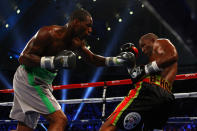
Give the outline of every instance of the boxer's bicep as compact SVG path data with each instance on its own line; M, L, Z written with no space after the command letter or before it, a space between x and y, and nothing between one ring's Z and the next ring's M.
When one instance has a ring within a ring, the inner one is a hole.
M32 47L31 52L32 53L34 53L38 55L42 55L45 49L46 51L47 47L51 42L51 39L49 31L46 27L41 28L39 31L38 31L34 37L34 39L31 49Z
M22 64L29 66L40 66L40 59L49 42L49 35L46 30L42 29L41 28L31 40L30 40L21 54L19 58L19 63Z

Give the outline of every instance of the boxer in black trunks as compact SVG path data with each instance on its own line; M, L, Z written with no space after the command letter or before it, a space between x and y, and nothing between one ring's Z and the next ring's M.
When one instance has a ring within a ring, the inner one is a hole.
M175 46L167 39L159 38L154 33L149 33L142 36L139 41L139 46L142 50L143 53L149 57L149 62L147 65L143 65L136 67L133 69L128 68L128 71L131 77L133 83L134 89L130 90L129 94L124 99L116 108L112 114L108 118L105 123L101 126L100 131L114 131L119 128L124 130L141 131L144 126L143 131L151 131L154 129L161 129L167 120L172 109L172 105L174 101L174 97L172 93L171 94L172 85L175 79L177 71L177 65L178 55Z

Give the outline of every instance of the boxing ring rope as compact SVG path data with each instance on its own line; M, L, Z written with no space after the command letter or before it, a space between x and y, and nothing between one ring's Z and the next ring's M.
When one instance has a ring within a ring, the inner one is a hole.
M80 99L64 100L56 100L61 104L73 104L88 103L101 103L106 102L110 103L111 102L116 102L121 101L125 98L123 97L111 97L107 98L94 98ZM192 92L188 93L176 93L174 94L175 98L175 99L186 98L197 98L197 92ZM4 103L0 103L0 106L12 106L13 104L13 102L2 102Z
M122 85L132 84L132 83L131 79L126 79L122 80L118 80L110 81L102 82L86 83L75 84L61 85L53 86L53 90L68 89L84 88L91 87L100 87L107 86ZM176 75L175 81L176 80L181 80L192 79L196 79L197 77L197 73L190 73L192 74L188 74ZM12 89L7 89L3 90L0 90L0 93L12 93L15 91Z
M131 79L126 79L122 80L118 80L102 82L87 83L75 84L62 85L54 86L53 87L54 90L67 89L85 88L90 87L104 87L103 93L103 97L101 98L93 98L81 99L63 100L58 100L59 103L66 104L71 104L88 103L103 103L103 111L105 108L105 102L116 102L120 101L124 99L124 97L116 97L106 98L106 92L107 86L122 85L132 84L132 83ZM197 96L197 92L192 92L188 93L175 93L174 95L176 99L183 98L196 98ZM176 75L175 81L176 80L182 80L193 79L197 78L197 73L190 73L192 74L188 74ZM12 93L15 91L12 89L6 89L4 90L0 90L0 93ZM13 104L13 102L2 102L4 103L0 103L0 106L12 106ZM102 111L102 116L104 116L105 115Z
M177 123L181 124L185 123L183 124L188 123L197 123L197 117L170 117L167 122L169 124L176 124L174 123L178 124ZM92 120L88 119L85 119L81 120L69 121L69 123L77 124L86 123L91 124L98 123L102 121L101 119L90 119ZM13 123L11 124L16 124L19 122L16 120L0 120L0 125L2 124L6 124ZM38 124L46 124L49 123L45 120L40 120L39 119Z
M118 80L102 82L87 83L75 84L63 85L53 86L54 91L55 90L66 89L86 88L89 87L103 87L103 94L102 98L93 98L81 99L63 100L58 100L59 103L64 104L71 104L90 103L103 103L102 111L102 115L101 119L89 120L79 120L78 122L81 123L87 123L92 122L94 123L103 121L103 120L105 116L105 106L106 102L118 102L123 100L125 98L123 97L112 97L106 98L106 94L107 88L108 86L121 85L125 85L132 84L132 83L131 79L125 79L123 80ZM171 117L170 119L169 117L168 123L172 123L177 120L179 123L187 121L192 122L190 121L195 122L197 123L197 117ZM197 98L197 92L192 92L188 93L174 93L175 99L186 98ZM176 79L174 80L179 80L196 79L197 77L197 73L190 73L192 74L188 74L176 75ZM0 93L12 93L15 91L12 89L7 89L3 90L0 90ZM4 103L0 103L0 106L12 106L13 104L13 102L2 102ZM0 120L0 124L2 123L6 123L17 122L14 120ZM38 121L41 123L46 123L45 119L44 121ZM76 122L72 121L69 122L74 123L72 122L77 123L77 121ZM183 121L178 121L181 120Z

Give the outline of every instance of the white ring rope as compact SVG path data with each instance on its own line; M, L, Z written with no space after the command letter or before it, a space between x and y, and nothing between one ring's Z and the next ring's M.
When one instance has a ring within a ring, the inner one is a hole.
M94 98L80 99L64 100L58 100L59 103L64 104L73 104L88 103L103 103L104 101L109 102L116 102L120 101L124 99L124 97L111 97L107 98ZM192 92L188 93L176 93L174 94L175 98L175 99L186 98L197 98L197 92ZM13 104L13 102L2 102L4 103L0 103L0 106L12 106Z
M170 117L167 122L167 124L183 124L188 123L192 124L197 123L197 117ZM72 121L72 120L68 122L70 123L79 124L86 123L90 124L91 123L99 123L103 121L100 119L92 119L94 120L90 119L86 119L82 120L78 120ZM19 122L16 120L0 120L0 125L3 124L16 124ZM49 123L45 120L40 120L39 119L38 124L46 124Z
M192 123L197 123L197 117L172 117L168 118L168 119L167 123L170 124L175 124L180 123L178 124Z

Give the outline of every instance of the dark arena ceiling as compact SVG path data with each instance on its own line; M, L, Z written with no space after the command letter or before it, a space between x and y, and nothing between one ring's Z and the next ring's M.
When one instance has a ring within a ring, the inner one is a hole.
M196 48L197 39L196 24L196 0L163 0L159 1L155 0L99 0L95 1L91 0L41 0L43 1L35 0L2 0L0 6L0 24L1 28L0 33L1 33L0 38L1 42L0 51L2 60L0 65L1 69L15 70L18 65L17 59L9 59L11 55L19 55L25 46L27 42L40 27L53 24L62 25L66 23L70 13L75 9L80 8L84 8L90 12L94 21L92 36L89 38L88 43L92 51L103 56L107 53L109 55L116 55L119 51L120 45L127 42L131 42L138 46L138 40L142 34L150 32L156 33L159 37L168 38L177 48L179 55L179 73L194 72L196 71L196 66L197 62L196 55L197 57ZM143 64L143 58L139 60L139 64ZM81 64L77 70L82 68L85 64ZM106 52L107 48L112 48L110 52ZM107 27L111 27L111 31L107 31ZM122 22L118 22L121 17ZM21 11L17 14L18 9ZM5 27L7 23L8 28ZM85 66L92 66L86 64Z

